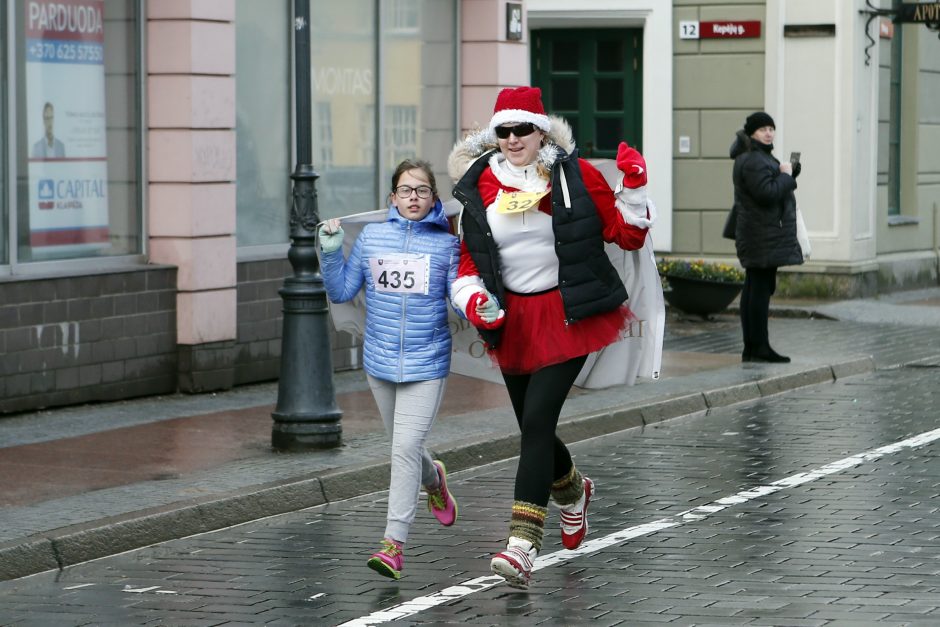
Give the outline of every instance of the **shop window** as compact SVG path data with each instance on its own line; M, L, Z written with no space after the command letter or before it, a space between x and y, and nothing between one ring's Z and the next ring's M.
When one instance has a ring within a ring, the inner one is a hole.
M3 250L3 260L15 268L22 263L82 258L100 258L139 254L142 250L140 167L139 1L75 0L66 4L29 0L13 3L11 36L3 38L14 69L14 109L7 118L17 130L12 168L4 167L5 176L12 171L15 183L12 215L3 214L3 233L15 233L15 247ZM9 146L4 128L2 145Z
M6 4L0 1L0 146L4 147L8 146L6 109L7 97L6 89L7 81L6 69L7 65L7 53L5 44L8 40L8 32L6 22ZM8 248L8 241L10 236L8 210L7 204L9 193L7 182L7 150L0 150L0 267L9 263Z
M317 181L318 207L321 220L377 208L376 173L378 164L375 143L377 121L375 114L379 95L376 72L377 29L375 0L312 0L310 4L311 18L311 65L312 101L323 105L313 108L314 142L320 142L316 130L329 126L330 160L313 164L320 177ZM313 155L322 154L323 147L314 143Z
M328 219L383 207L392 170L404 156L429 159L438 172L438 186L447 194L446 160L457 135L456 0L343 0L312 0L310 9L311 63L311 114L312 164L319 177L316 182L319 218ZM237 41L238 242L240 246L288 242L292 163L289 148L296 142L290 116L293 81L290 1L282 0L276 4L239 0L236 7Z
M419 26L420 4L421 0L393 0L389 3L390 21L390 28L394 31L401 33L413 33L417 31Z
M894 31L890 49L890 77L889 88L890 110L888 126L888 216L901 215L901 128L902 96L903 28L899 25Z
M375 148L375 128L377 122L375 116L375 107L371 104L364 104L359 107L358 118L358 135L361 139L359 147L359 157L362 162L370 161L374 160Z
M457 73L456 69L457 35L457 2L440 0L397 0L390 2L381 2L383 31L381 62L383 126L381 153L380 191L386 193L393 170L404 157L416 157L429 161L434 168L440 194L446 198L450 189L450 181L446 171L447 156L459 134L456 115Z
M386 110L386 124L385 122L387 153L389 157L386 163L387 167L392 170L404 159L417 157L417 106L388 106Z
M315 104L315 118L317 125L315 129L314 142L314 148L319 157L314 163L314 167L331 167L333 162L332 155L333 146L331 106L329 102Z
M254 0L236 0L236 152L237 174L236 190L237 242L240 247L283 244L288 242L291 195L291 148L293 140L291 133L291 4L289 0L258 2Z

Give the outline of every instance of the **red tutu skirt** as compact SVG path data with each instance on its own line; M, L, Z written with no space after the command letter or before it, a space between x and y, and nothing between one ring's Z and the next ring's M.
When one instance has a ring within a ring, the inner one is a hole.
M506 292L507 317L499 345L490 350L490 354L502 371L508 374L528 374L543 368L594 352L618 340L635 318L629 308L625 306L566 325L563 304L559 289L530 295Z

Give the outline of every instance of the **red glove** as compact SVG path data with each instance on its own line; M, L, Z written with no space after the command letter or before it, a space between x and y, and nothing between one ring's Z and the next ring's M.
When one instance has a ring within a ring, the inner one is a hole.
M496 329L502 326L505 321L505 313L499 309L495 301L490 301L486 292L476 292L469 299L466 309L467 318L475 327L490 330ZM481 315L477 310L478 307L487 310Z
M626 188L634 189L647 185L647 180L646 163L644 158L636 149L629 147L626 142L620 142L616 158L617 168L624 173L623 183Z

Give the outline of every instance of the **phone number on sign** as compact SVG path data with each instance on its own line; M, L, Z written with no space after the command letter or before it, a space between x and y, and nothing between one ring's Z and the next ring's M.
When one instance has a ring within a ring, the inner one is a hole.
M96 63L103 61L103 46L96 44L91 44L60 42L35 42L28 45L29 59L37 61L66 61Z

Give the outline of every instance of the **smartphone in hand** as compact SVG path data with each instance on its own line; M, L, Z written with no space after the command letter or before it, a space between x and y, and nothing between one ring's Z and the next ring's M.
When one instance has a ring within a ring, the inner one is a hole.
M789 161L792 165L793 164L799 163L801 154L801 152L795 151L791 152Z

